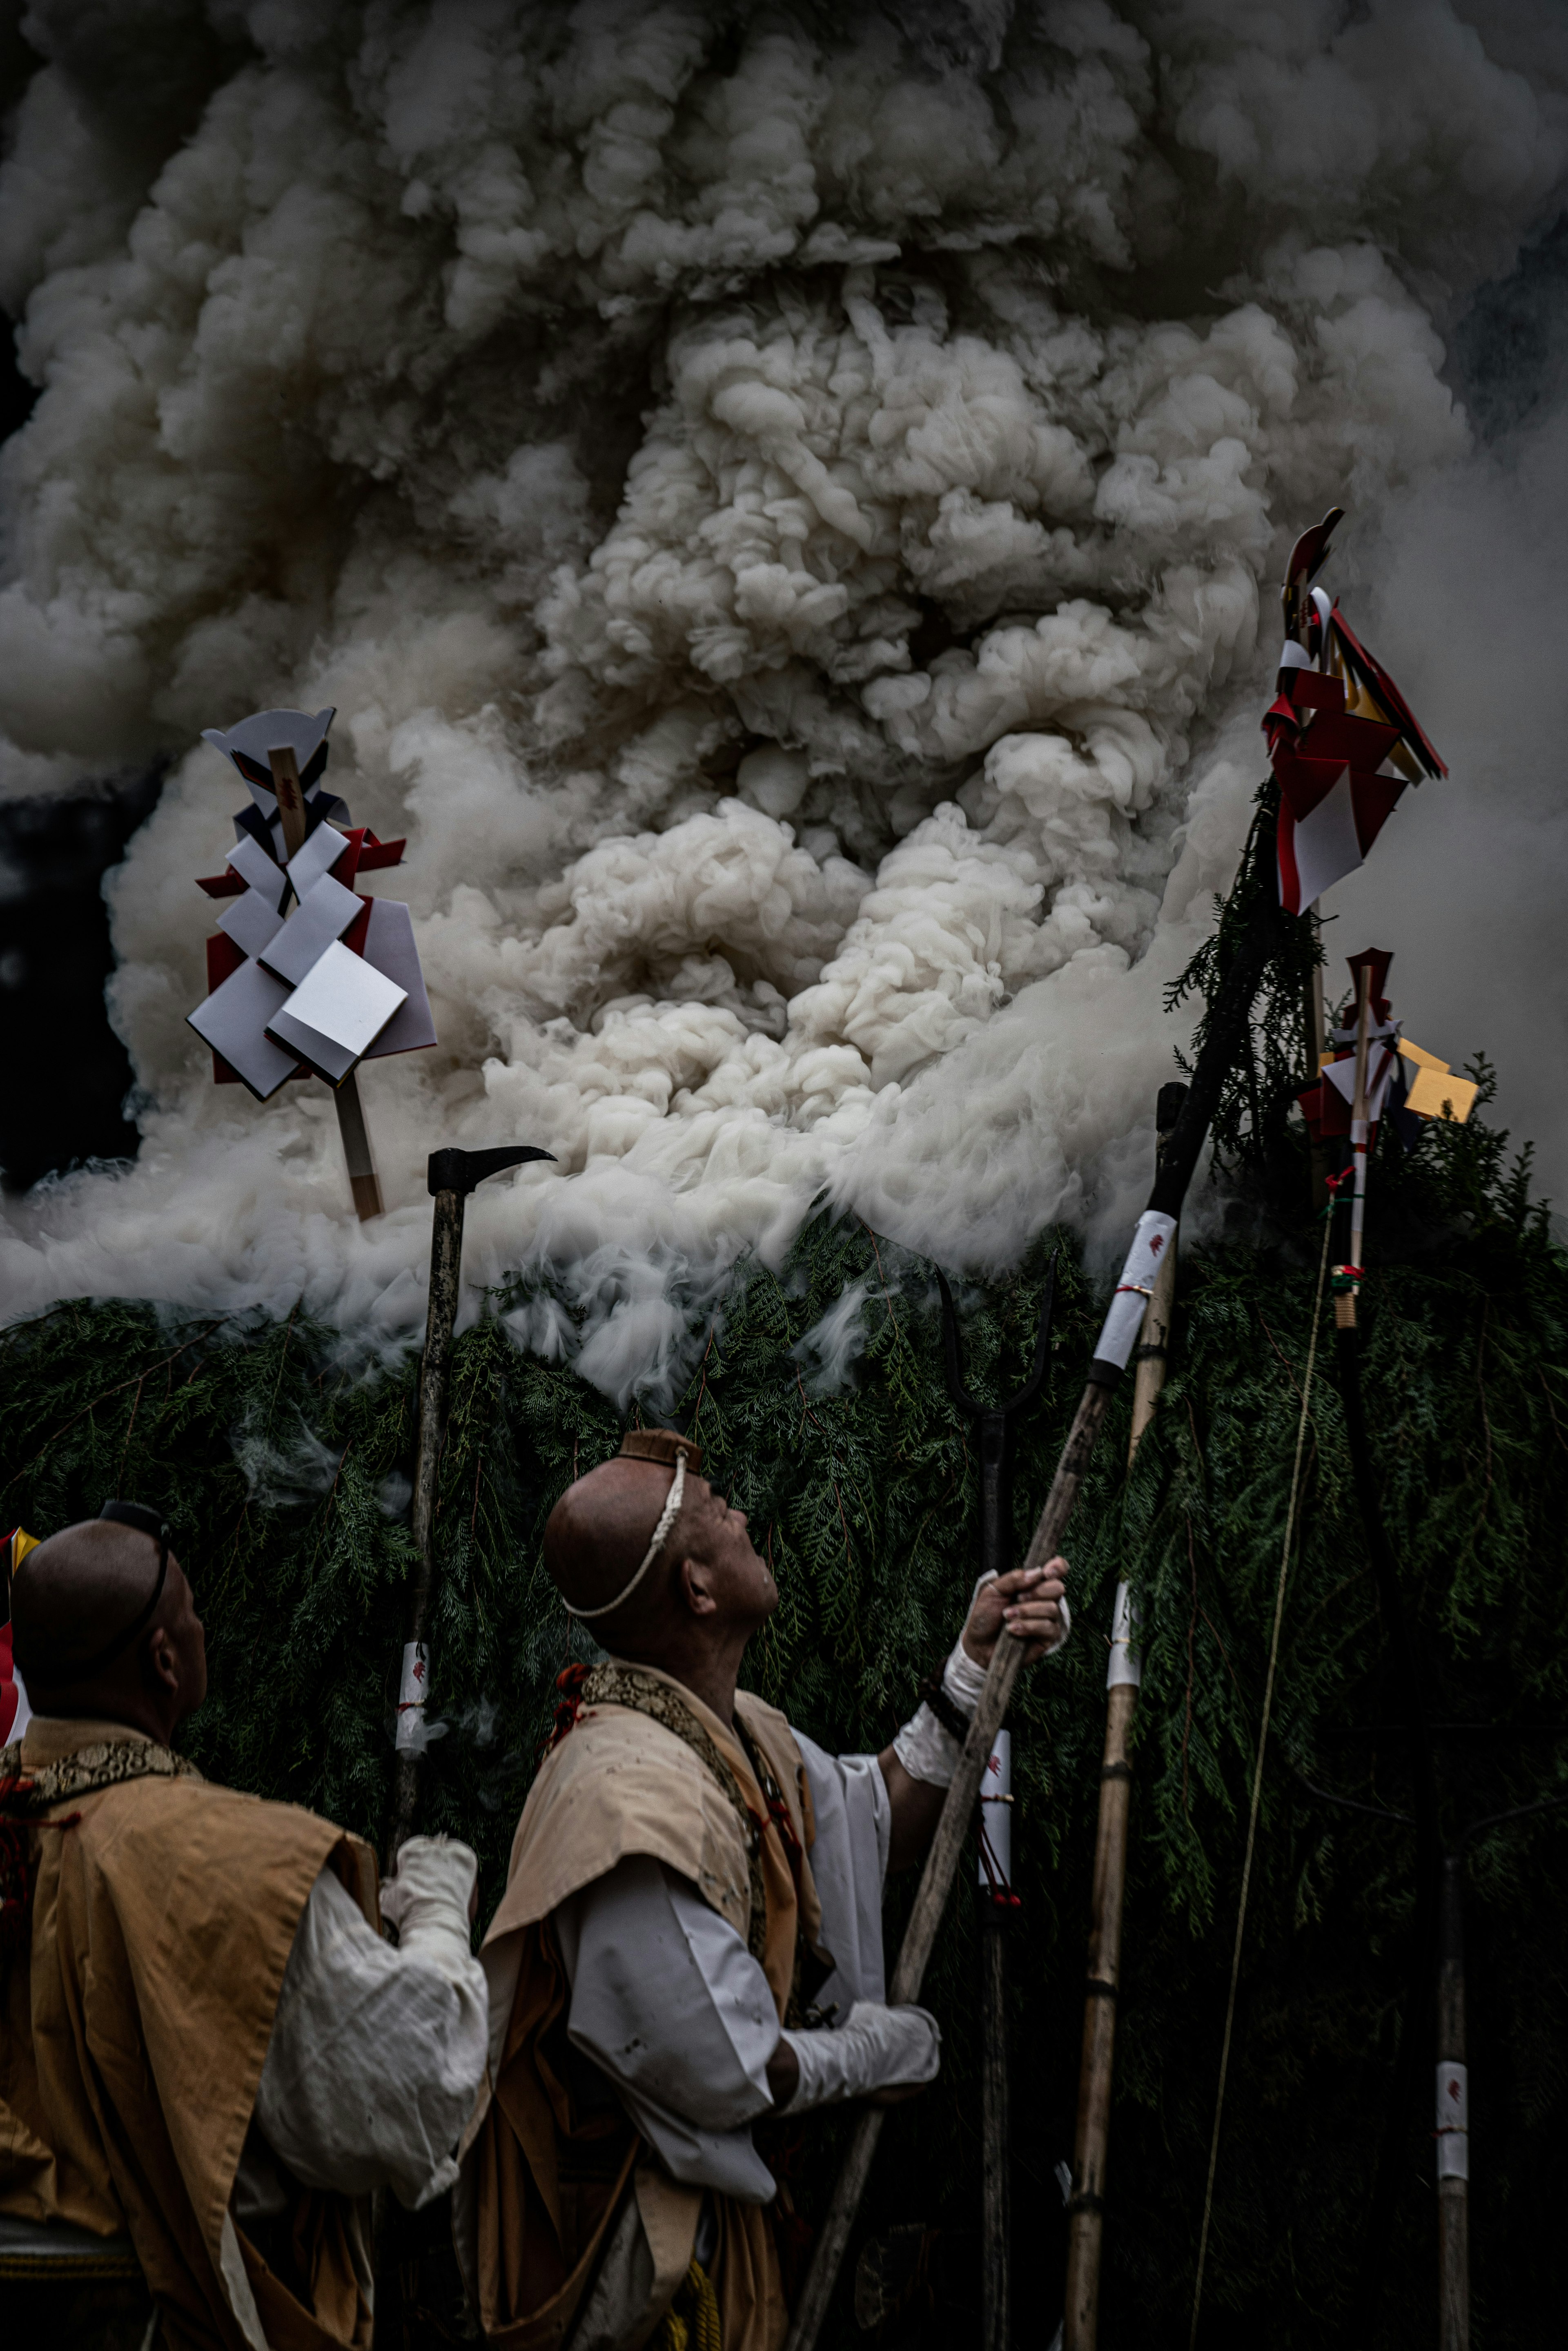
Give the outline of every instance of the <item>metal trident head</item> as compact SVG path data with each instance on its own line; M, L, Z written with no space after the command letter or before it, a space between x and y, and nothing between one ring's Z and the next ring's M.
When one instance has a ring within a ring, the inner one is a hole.
M1052 1251L1042 1292L1040 1322L1035 1354L1029 1379L1009 1401L992 1407L977 1405L964 1386L961 1372L957 1317L948 1280L939 1267L936 1271L943 1305L944 1340L947 1385L952 1400L973 1417L1009 1419L1034 1399L1042 1385L1049 1364L1049 1345L1052 1318L1058 1251Z
M955 1403L977 1422L979 1440L980 1499L980 1561L982 1573L1004 1573L1009 1562L1007 1553L1009 1518L1010 1421L1039 1395L1047 1374L1057 1259L1054 1251L1047 1271L1036 1350L1030 1377L1012 1397L998 1406L981 1406L970 1396L962 1381L956 1314L949 1285L938 1268L937 1276L943 1304L945 1353L948 1390Z

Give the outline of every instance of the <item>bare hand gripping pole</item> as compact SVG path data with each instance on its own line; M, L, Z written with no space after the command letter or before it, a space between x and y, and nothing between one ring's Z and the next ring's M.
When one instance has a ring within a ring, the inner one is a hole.
M1264 969L1294 918L1283 914L1271 892L1262 891L1210 1008L1207 1030L1184 1103L1162 1154L1154 1186L1088 1372L1087 1382L1023 1565L1041 1568L1059 1550L1115 1387L1141 1328L1147 1298L1244 1031ZM995 1735L1006 1713L1022 1658L1022 1645L1005 1630L998 1640L982 1693L938 1822L889 1991L893 2004L916 2001L959 1861ZM869 2174L884 2111L867 2107L861 2116L816 2243L785 2351L814 2351Z
M423 1708L428 1687L428 1622L434 1579L434 1531L439 1466L446 1429L449 1360L458 1303L465 1196L484 1179L530 1161L553 1161L553 1155L537 1146L512 1145L477 1151L446 1148L430 1155L426 1183L434 1201L426 1339L421 1369L413 1531L420 1556L410 1588L399 1703L393 1819L388 1847L389 1865L413 1828L423 1753Z

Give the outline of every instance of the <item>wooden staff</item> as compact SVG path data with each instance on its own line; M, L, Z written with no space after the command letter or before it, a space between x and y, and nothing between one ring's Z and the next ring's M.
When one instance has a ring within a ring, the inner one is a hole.
M1142 1677L1132 1593L1125 1581L1118 1584L1114 1606L1094 1870L1072 2189L1070 2200L1062 2351L1096 2351L1108 2141L1120 1968L1120 1946L1126 1875L1132 1775L1130 1736ZM1136 1359L1128 1462L1130 1469L1166 1377L1176 1274L1176 1240L1174 1235L1160 1266L1145 1311ZM1173 1083L1161 1089L1156 1107L1156 1165L1186 1097L1186 1087Z
M1305 992L1306 1038L1311 1078L1321 1080L1327 1051L1322 965L1315 960L1307 978ZM1320 1212L1329 1204L1327 1151L1321 1131L1311 1136L1309 1149L1313 1210ZM1315 901L1308 914L1314 943L1322 938L1319 905Z
M332 1090L353 1203L359 1220L367 1221L383 1212L383 1202L371 1149L354 1070L350 1071ZM270 747L267 755L278 807L287 862L304 846L307 834L307 814L296 752L289 745Z
M1015 1912L1009 1888L1005 1886L981 1903L982 2149L981 2306L983 2351L1008 2351L1010 2336L1009 2183L1010 2164L1007 2032L1008 1930ZM1035 1353L1029 1379L1008 1402L989 1408L978 1405L963 1384L956 1311L946 1276L936 1269L942 1303L947 1384L952 1400L975 1421L978 1441L980 1565L982 1576L1005 1573L1011 1520L1011 1425L1039 1395L1048 1371L1056 1269L1054 1251L1044 1285ZM999 1731L990 1766L1007 1776L1007 1792L999 1800L1010 1807L1010 1750L1006 1731ZM977 1816L985 1837L984 1797ZM988 1883L982 1845L982 1883ZM1010 1853L1010 1835L1000 1840Z
M425 1345L421 1368L412 1528L419 1556L410 1585L398 1706L393 1815L388 1847L389 1870L415 1822L425 1743L423 1711L429 1690L429 1624L435 1573L434 1538L439 1468L446 1430L450 1354L458 1304L465 1198L481 1180L532 1160L554 1161L552 1154L534 1146L505 1146L479 1151L444 1149L429 1155L426 1185L434 1200Z
M1351 1136L1353 1176L1349 1210L1349 1241L1346 1262L1333 1268L1333 1280L1336 1331L1354 1331L1357 1327L1357 1291L1362 1279L1369 1128L1366 1084L1370 1040L1372 965L1364 962L1358 970L1356 1043Z
M1150 1218L1173 1228L1231 1066L1235 1062L1264 967L1281 944L1289 921L1270 891L1261 890L1214 999L1186 1098L1169 1140L1106 1323L1024 1564L1040 1569L1057 1554L1138 1324L1126 1332L1119 1301L1134 1284L1128 1278L1147 1258ZM888 1994L893 2004L915 2001L965 1844L983 1773L1021 1665L1023 1645L1005 1629L998 1639L982 1692L932 1842ZM884 2109L870 2106L862 2113L822 2223L787 2344L787 2351L813 2351L852 2228L880 2135Z
M1439 1907L1436 2137L1439 2226L1439 2351L1469 2351L1469 2293L1468 2218L1469 2151L1462 1907L1462 1853L1445 1855Z
M998 1887L989 1886L983 1848L980 1893L982 2221L981 2244L981 2351L1010 2351L1010 2107L1008 2042L1008 1949L1014 1915L1010 1892L1010 1837L1000 1830L991 1834L986 1823L985 1805L1011 1806L1010 1740L1006 1728L998 1730L988 1769L998 1784L981 1796L981 1830L994 1855L1007 1854Z

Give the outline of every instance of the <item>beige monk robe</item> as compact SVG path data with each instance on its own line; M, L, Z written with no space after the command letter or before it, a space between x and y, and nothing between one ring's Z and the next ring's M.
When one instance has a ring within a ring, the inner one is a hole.
M38 2222L59 2219L104 2235L128 2230L161 2314L161 2341L173 2351L319 2351L370 2344L371 2311L357 2284L352 2234L359 2221L347 2198L302 2190L293 2215L287 2282L274 2273L235 2225L228 2209L290 1949L312 1884L329 1861L375 1924L374 1859L359 1841L308 1812L212 1785L138 1732L116 1724L35 1718L1 1768L42 1783L152 1764L153 1771L48 1802L40 1823L9 1813L37 1858L28 1944L0 1956L0 2210Z
M790 1834L780 1834L737 1733L671 1676L612 1662L586 1685L588 1701L601 1677L627 1673L670 1698L698 1734L697 1747L660 1720L623 1704L592 1701L539 1768L515 1835L507 1888L484 1943L494 2034L502 2013L509 2019L490 2087L466 2135L465 2188L474 2210L474 2252L482 2325L495 2351L549 2351L569 2339L598 2269L611 2266L630 2189L653 2261L644 2316L651 2334L689 2264L704 2190L676 2184L649 2158L622 2109L580 2111L571 2088L565 2028L571 1993L549 1918L558 1906L633 1855L653 1856L688 1879L749 1946L764 1970L781 2022L789 2008L801 1944L816 1947L821 1918L808 1856L814 1835L810 1793L799 1750L784 1716L747 1692L737 1693L736 1713L782 1795ZM710 2192L720 2227L713 2270L725 2351L779 2351L789 2324L771 2210ZM720 1769L703 1760L702 1742L710 1742Z

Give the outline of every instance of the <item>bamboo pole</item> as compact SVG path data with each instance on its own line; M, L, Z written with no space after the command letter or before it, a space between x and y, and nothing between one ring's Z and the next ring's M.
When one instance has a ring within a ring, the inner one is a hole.
M1369 1053L1372 967L1366 962L1358 970L1356 1046L1351 1136L1352 1147L1353 1186L1349 1207L1349 1242L1346 1263L1335 1268L1334 1308L1336 1330L1355 1330L1357 1326L1357 1290L1362 1273L1369 1130L1366 1082Z
M1438 1964L1437 1991L1437 2024L1436 2129L1439 2237L1439 2351L1469 2351L1468 2069L1467 2064L1462 1905L1462 1852L1445 1855L1440 1894Z
M1007 1899L991 1893L983 1855L980 1869L981 2133L982 2142L981 2351L1010 2351L1010 2121L1007 2017L1008 1955L1013 1915ZM987 1834L986 1806L995 1803L998 1826L988 1833L1005 1886L1011 1880L1011 1854L1006 1808L1011 1808L1009 1733L1004 1729L998 1733L992 1759L998 1786L981 1796L982 1834Z
M1069 2210L1063 2351L1096 2351L1109 2130L1132 1786L1130 1737L1141 1677L1131 1590L1124 1581L1118 1586L1114 1606L1094 1870L1072 2189ZM1176 1239L1173 1235L1146 1307L1137 1350L1128 1460L1130 1469L1166 1379L1175 1289ZM1174 1123L1186 1088L1162 1088L1156 1116L1158 1155Z
M1322 964L1315 960L1307 978L1305 993L1306 1037L1311 1077L1320 1080L1326 1061L1327 1046ZM1327 1150L1321 1132L1310 1140L1310 1161L1313 1210L1322 1212L1329 1203ZM1314 944L1321 942L1321 918L1318 902L1314 902L1308 914Z

